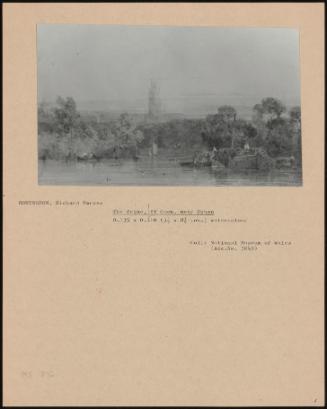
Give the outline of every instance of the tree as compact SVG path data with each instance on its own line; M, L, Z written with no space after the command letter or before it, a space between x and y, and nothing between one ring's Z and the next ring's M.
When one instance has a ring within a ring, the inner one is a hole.
M225 122L229 122L237 120L236 119L237 113L235 109L231 106L227 105L224 105L218 108L218 114L221 115L221 116Z
M262 112L263 114L267 114L271 117L269 119L280 118L282 114L286 111L286 107L284 106L282 102L277 99L269 97L267 98L266 98L261 101Z
M243 119L238 119L232 124L233 138L232 147L239 147L243 148L246 142L251 146L257 146L258 138L257 139L258 134L257 129L249 122Z
M46 103L42 102L38 105L38 131L39 133L46 132L52 133L54 130L54 115L52 111L52 110L47 107Z
M296 106L291 108L289 113L291 121L292 122L296 124L300 127L301 123L301 108L298 106Z
M269 130L272 126L276 126L280 124L280 120L284 120L281 116L286 110L286 109L282 102L277 99L269 97L262 99L261 103L254 105L253 110L253 114L252 119L255 126L257 130L258 136L257 140L266 140L268 136Z
M115 136L115 144L116 154L118 151L117 157L121 155L131 155L136 157L138 151L139 145L144 141L144 135L142 131L138 125L135 122L131 116L126 113L122 113L116 121L115 126L114 132Z
M70 156L72 152L73 133L75 125L76 126L80 116L76 108L76 103L72 97L68 97L65 99L61 97L57 97L57 106L54 111L56 124L58 129L60 133L64 133L65 134L70 135Z
M271 157L274 157L286 155L290 155L292 152L292 135L289 122L287 120L280 118L270 120L267 125L268 131L267 139L265 141L265 146L268 153Z
M214 147L218 148L225 147L230 147L232 139L232 134L230 125L225 119L222 113L216 114L207 116L204 122L202 132L202 137L203 141L210 149Z
M219 148L231 148L233 149L242 148L246 142L250 142L251 146L256 146L259 141L257 129L248 121L236 117L237 114L234 108L226 105L219 108L218 113L213 115L208 115L204 121L201 134L203 141L210 149L214 147Z
M301 152L302 152L301 130L301 108L298 106L296 106L291 108L289 113L291 126L292 127L293 135L293 146L295 157L296 157L299 164L301 165L302 161L302 156Z

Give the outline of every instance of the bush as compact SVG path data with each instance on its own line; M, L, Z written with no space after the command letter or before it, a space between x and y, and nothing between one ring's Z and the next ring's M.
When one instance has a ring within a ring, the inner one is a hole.
M265 142L265 146L266 150L271 157L276 157L282 155L290 155L292 152L292 133L289 122L283 119L277 119L271 121L267 123L268 132L267 137Z

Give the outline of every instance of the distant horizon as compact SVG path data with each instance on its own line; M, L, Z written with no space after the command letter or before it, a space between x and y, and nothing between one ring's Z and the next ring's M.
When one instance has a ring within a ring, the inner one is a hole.
M131 114L146 115L148 112L147 98L138 98L139 101L143 99L144 105L132 108L130 101L120 99L116 99L82 100L78 101L73 96L69 96L75 100L78 110L82 112L89 112L113 114L117 114L125 112ZM240 117L250 117L254 105L261 102L262 98L260 99L252 97L250 101L244 102L240 101L234 102L223 100L219 101L215 101L202 105L202 107L194 106L185 111L171 110L171 111L163 109L162 111L162 115L176 115L186 117L202 117L216 112L220 105L230 105L235 108ZM277 98L289 109L295 106L300 106L300 101L290 97L286 99ZM39 101L39 103L43 103L52 107L56 106L56 99L49 101ZM67 96L61 96L66 98ZM247 96L246 98L251 98ZM178 99L177 97L173 99Z

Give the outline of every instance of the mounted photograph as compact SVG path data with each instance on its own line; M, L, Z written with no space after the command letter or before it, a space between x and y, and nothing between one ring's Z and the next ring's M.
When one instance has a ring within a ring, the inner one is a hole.
M302 186L301 98L298 30L289 28L241 28L150 26L37 24L37 61L38 185L108 186Z

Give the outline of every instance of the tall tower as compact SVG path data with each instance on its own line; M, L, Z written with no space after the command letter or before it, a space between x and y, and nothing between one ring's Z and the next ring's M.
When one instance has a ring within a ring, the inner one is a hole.
M155 120L159 119L161 112L161 104L159 94L159 88L157 83L153 80L151 80L149 91L148 104L148 114L150 119Z

